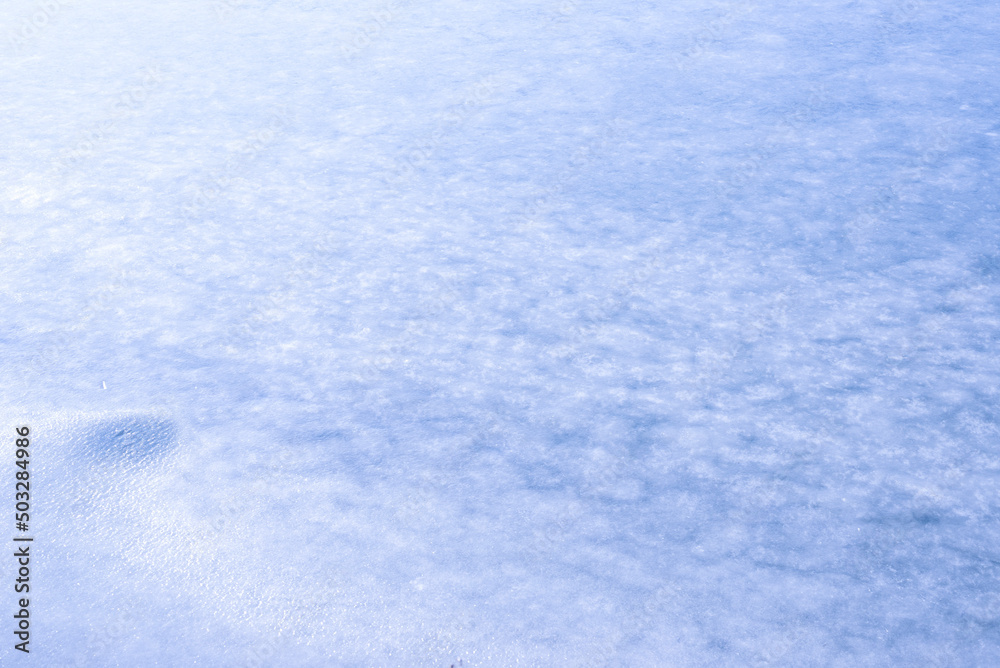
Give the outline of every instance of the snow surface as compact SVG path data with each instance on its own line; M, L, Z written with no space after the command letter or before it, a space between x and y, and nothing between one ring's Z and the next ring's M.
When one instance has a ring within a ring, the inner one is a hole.
M7 0L0 9L0 352L0 427L11 444L15 424L33 428L35 565L31 657L12 650L11 622L0 625L4 666L596 666L1000 666L1000 242L998 231L1000 4L983 0L743 2L600 0L522 2L254 0L69 1ZM13 614L14 594L2 583L0 609ZM15 564L6 558L0 576L11 583Z

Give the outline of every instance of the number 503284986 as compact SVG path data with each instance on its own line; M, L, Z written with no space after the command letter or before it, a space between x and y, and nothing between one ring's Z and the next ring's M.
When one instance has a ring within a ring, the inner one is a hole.
M16 468L15 475L16 480L15 485L15 527L22 532L28 531L29 527L28 523L30 519L30 489L29 484L30 474L28 467L30 460L30 454L28 448L30 444L28 427L20 427L15 430L19 438L16 439L15 464Z

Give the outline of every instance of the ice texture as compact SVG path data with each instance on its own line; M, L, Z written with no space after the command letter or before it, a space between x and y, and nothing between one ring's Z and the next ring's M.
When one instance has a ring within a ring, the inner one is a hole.
M0 660L4 666L318 667L1000 666L1000 141L1000 4L983 0L663 1L235 0L10 0L0 7L0 446L6 521L12 521L14 426L31 425L34 553L31 657L13 650L14 559L0 560Z

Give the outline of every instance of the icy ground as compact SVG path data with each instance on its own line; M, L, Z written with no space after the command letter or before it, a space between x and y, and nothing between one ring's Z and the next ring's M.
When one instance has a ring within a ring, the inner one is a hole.
M13 559L2 559L0 657L4 666L408 667L605 666L1000 666L1000 226L1000 5L990 0L734 1L545 0L533 2L250 0L7 0L0 9L0 448L3 479L13 478L13 426L32 426L36 553L31 657L12 650Z

